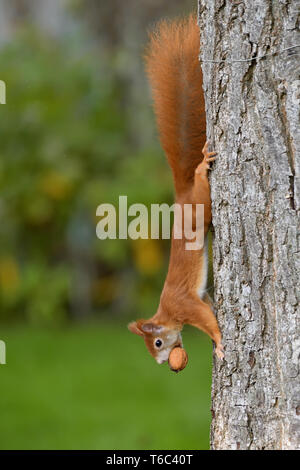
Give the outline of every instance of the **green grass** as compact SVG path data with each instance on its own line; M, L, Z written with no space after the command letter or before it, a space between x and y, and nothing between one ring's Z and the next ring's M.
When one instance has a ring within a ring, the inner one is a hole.
M208 449L210 406L211 342L199 332L188 330L184 335L184 343L189 356L189 363L186 369L178 374L171 372L166 364L159 366L148 353L140 338L133 336L124 327L100 324L61 330L41 330L26 328L2 328L0 338L6 342L7 352L7 364L0 367L0 449Z

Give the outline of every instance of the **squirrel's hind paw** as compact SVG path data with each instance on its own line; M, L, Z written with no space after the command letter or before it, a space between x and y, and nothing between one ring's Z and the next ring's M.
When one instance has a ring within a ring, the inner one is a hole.
M209 142L207 141L202 151L204 157L200 164L197 167L195 171L196 174L207 174L207 170L211 170L211 163L216 160L217 151L216 153L215 151L209 152L208 150Z

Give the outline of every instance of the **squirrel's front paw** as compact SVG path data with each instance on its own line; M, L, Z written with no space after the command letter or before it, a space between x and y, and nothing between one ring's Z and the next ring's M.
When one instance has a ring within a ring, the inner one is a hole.
M220 343L216 346L215 353L220 360L223 361L224 357L224 348L222 344Z

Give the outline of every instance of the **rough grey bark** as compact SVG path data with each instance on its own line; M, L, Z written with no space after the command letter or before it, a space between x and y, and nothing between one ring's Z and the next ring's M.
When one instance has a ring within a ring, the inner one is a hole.
M300 47L259 60L229 63L202 63L207 116L208 135L219 154L211 175L211 187L214 234L214 273L216 309L225 348L225 362L213 360L211 448L216 449L295 449L300 447L299 314L299 224L300 189L299 183L300 151L299 116L300 83L299 68ZM299 2L256 0L251 1L201 0L199 4L199 21L201 33L201 59L230 60L269 54L300 43L299 32Z

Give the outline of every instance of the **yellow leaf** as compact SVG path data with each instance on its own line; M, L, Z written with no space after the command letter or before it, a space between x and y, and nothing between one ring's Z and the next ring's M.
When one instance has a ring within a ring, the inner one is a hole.
M139 239L133 242L134 258L135 264L138 270L144 274L153 274L157 272L162 266L163 262L163 254L160 245L159 240L145 239Z
M50 198L56 200L62 200L68 197L72 189L72 185L70 181L63 175L55 171L50 171L41 178L40 185L41 190Z
M18 286L20 281L19 268L15 260L11 257L8 257L0 259L0 283L1 289L5 292L11 292L16 290Z

